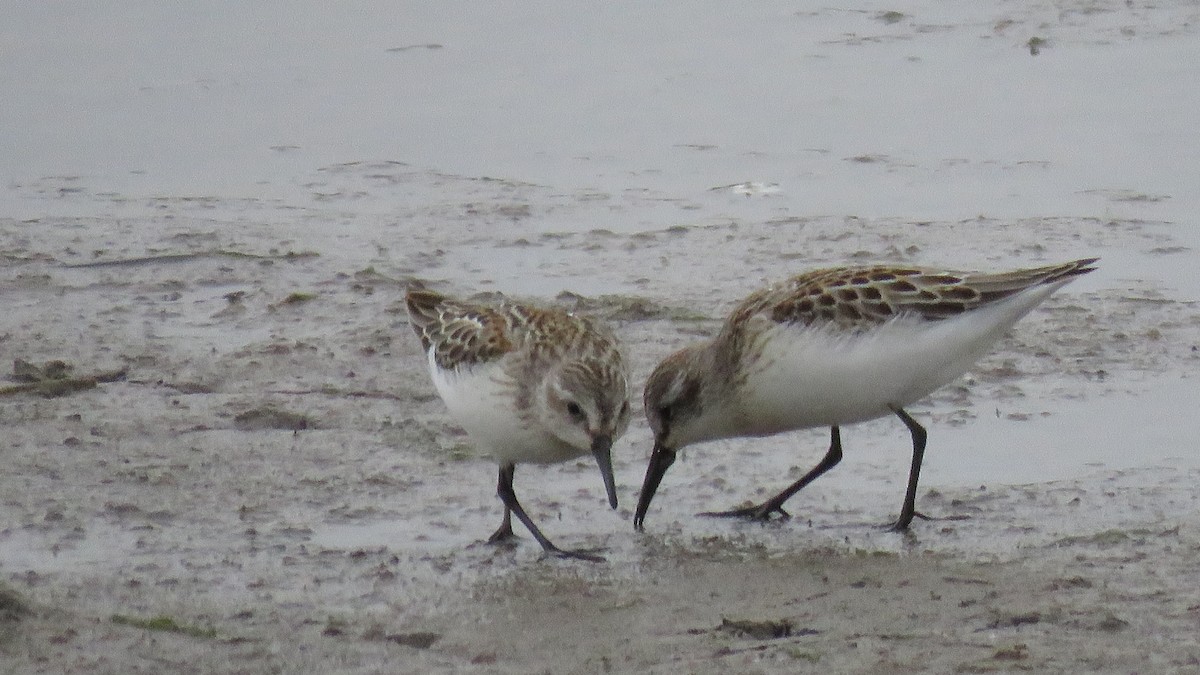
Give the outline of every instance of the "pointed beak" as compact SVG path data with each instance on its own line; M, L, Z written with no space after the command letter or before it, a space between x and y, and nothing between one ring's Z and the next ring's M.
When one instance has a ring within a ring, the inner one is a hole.
M592 438L591 452L595 457L602 475L610 506L615 510L618 504L611 460L611 448L613 441L611 436L605 435L598 435Z
M635 530L642 530L646 512L663 477L667 470L673 463L676 457L676 451L665 446L660 438L656 437L652 453L640 495L634 519Z

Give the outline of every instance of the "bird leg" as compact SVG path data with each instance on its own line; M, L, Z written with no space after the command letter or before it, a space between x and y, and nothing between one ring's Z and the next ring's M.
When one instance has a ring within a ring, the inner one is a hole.
M721 512L706 512L698 515L710 517L738 517L764 521L769 520L772 514L778 513L783 520L791 517L782 507L785 502L808 484L837 465L843 459L839 427L833 426L831 430L831 444L826 454L818 464L802 477L777 495L758 505Z
M502 523L498 529L488 538L487 543L494 544L510 541L517 538L512 528L511 515L511 509L505 506Z
M513 487L513 481L515 470L515 464L500 465L497 492L499 497L505 506L505 518L499 530L493 535L491 540L495 540L498 536L503 537L507 527L507 534L512 535L510 512L515 515L520 521L531 533L541 546L546 554L562 558L578 559L593 562L603 562L605 558L583 551L570 551L559 549L545 537L525 512L516 497Z
M927 430L901 408L893 408L894 413L904 422L911 434L913 443L913 457L905 496L900 515L891 528L896 531L906 531L914 517L929 521L929 517L915 510L915 500L920 470L926 445Z

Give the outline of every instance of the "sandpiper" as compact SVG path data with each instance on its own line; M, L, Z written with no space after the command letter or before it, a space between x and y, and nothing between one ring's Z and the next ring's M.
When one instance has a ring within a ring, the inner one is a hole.
M775 496L758 505L702 515L768 519L774 514L789 517L781 506L798 491L840 462L842 455L840 426L893 414L901 419L912 436L913 456L904 501L893 529L906 530L914 517L916 491L926 440L926 430L903 409L959 376L980 358L1013 324L1066 283L1095 269L1092 258L1055 265L993 274L956 272L904 266L843 267L811 271L754 292L733 311L714 340L681 349L660 363L649 378L644 391L644 407L655 441L633 522L641 530L647 511L663 476L682 447L703 441L739 437L757 437L819 426L831 427L831 444L825 456L813 469Z
M433 383L455 420L499 462L498 495L504 505L503 522L489 539L492 543L514 538L510 515L515 514L549 555L595 561L604 559L589 552L560 550L543 535L517 500L513 488L515 465L520 462L545 464L570 460L590 452L597 460L611 507L618 507L611 463L611 446L627 429L630 417L627 369L615 336L598 322L555 309L539 308L503 301L494 306L465 303L428 290L410 290L405 296L411 325L424 346Z

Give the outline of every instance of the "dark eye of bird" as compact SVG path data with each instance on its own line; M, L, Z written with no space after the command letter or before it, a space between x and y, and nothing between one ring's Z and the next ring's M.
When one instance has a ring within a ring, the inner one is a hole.
M583 418L584 414L580 406L576 402L572 401L567 403L566 409L568 413L572 418L579 419Z

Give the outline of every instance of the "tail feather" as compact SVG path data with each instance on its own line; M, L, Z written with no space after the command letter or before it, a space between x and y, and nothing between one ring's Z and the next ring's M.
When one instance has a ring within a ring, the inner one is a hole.
M978 290L984 303L1013 295L1034 286L1056 284L1093 271L1098 268L1092 266L1099 258L1088 258L1065 263L1043 267L1022 269L993 274L977 274L968 276L965 281Z
M1060 264L1042 267L1021 269L1002 273L973 275L969 279L972 284L1000 287L1016 287L1023 288L1039 284L1052 283L1067 278L1081 275L1096 270L1092 265L1099 258L1088 258Z

